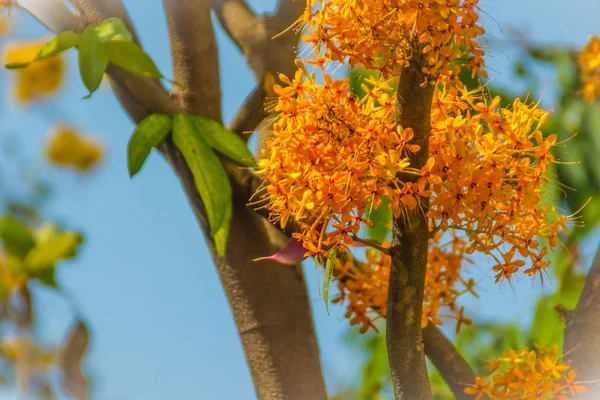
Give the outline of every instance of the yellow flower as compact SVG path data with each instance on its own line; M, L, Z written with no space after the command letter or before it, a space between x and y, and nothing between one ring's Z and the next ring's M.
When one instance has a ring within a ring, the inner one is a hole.
M600 35L595 37L591 37L589 43L584 48L579 58L579 62L581 70L581 78L583 87L582 92L583 96L589 101L593 101L596 96L600 93Z
M15 76L14 95L19 102L27 104L34 100L54 94L59 88L63 80L64 72L64 62L62 56L58 55L43 60L37 61L24 68L15 71ZM41 41L12 43L7 46L4 52L4 61L8 63L15 63L31 61L38 53L41 48L46 42L46 39Z
M58 125L52 135L46 148L46 155L50 163L58 166L74 168L82 172L87 172L101 160L103 153L102 147L89 138L83 138L73 129L64 125Z

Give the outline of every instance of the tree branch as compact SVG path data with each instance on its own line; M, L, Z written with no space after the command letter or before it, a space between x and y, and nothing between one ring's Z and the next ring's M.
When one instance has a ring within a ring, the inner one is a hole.
M259 17L251 10L245 0L211 0L211 6L223 28L239 49L243 53L253 47L252 42L260 38L264 35L264 28Z
M600 269L600 248L599 248L587 277L581 296L575 309L567 313L564 346L565 358L571 361L571 365L577 375L577 380L586 382L587 393L578 394L577 399L596 399L600 389Z
M267 69L275 75L283 73L289 76L296 70L294 63L298 38L292 31L273 39L272 38L289 27L301 16L305 6L304 1L294 0L280 0L276 13L272 15L256 16L244 0L212 0L211 4L220 23L245 57L255 76L257 85L245 101L234 117L229 128L238 134L252 132L268 114L264 109L265 93L263 80ZM249 136L243 136L246 140Z
M426 214L428 207L428 199L421 198L417 210L393 220L393 229L392 256L388 297L386 338L391 370L392 381L396 398L408 400L416 399L424 400L433 398L428 378L424 354L421 324L421 318L427 261L429 232ZM413 143L420 145L420 151L410 157L411 167L420 168L426 163L429 153L429 143L431 108L434 87L430 85L420 86L426 80L418 63L414 61L401 72L397 94L395 122L405 128L411 127L415 134Z
M475 380L476 375L470 366L463 358L455 347L433 323L430 321L426 328L423 329L423 339L425 347L425 354L437 368L457 400L472 400L472 397L464 393L464 389L468 384L472 384Z
M157 147L172 166L180 180L194 212L203 230L232 310L258 396L262 399L326 399L326 392L321 370L319 355L304 278L300 267L283 267L275 262L251 263L252 259L276 252L283 246L286 240L285 236L273 226L246 206L249 196L251 176L249 171L240 169L230 163L226 163L233 189L234 199L233 221L228 240L230 244L227 256L223 258L218 257L214 244L208 233L209 229L203 204L197 192L192 175L185 161L169 138ZM189 105L180 98L178 103L173 102L164 88L158 81L143 78L111 66L106 72L122 105L133 120L137 123L149 114L156 112L170 115L188 110ZM92 14L93 22L115 15L97 13L89 14L85 12L85 18ZM192 93L190 99L200 95Z
M221 111L221 96L220 79L217 46L211 18L210 0L164 0L164 7L167 18L170 38L174 78L182 87L175 86L171 94L177 103L186 105L186 110L191 114L199 114L220 122L222 118Z
M89 23L98 23L109 17L107 16L120 18L122 20L133 37L135 42L139 44L139 39L127 12L122 4L121 0L69 0L78 13Z

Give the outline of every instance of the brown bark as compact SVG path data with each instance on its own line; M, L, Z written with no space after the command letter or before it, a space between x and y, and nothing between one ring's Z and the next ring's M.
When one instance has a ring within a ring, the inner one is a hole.
M455 347L434 324L430 322L423 330L423 337L426 355L438 370L451 390L457 400L472 400L473 397L464 393L464 388L468 385L474 383L476 375L468 363L463 358Z
M204 232L233 313L258 396L262 399L326 399L326 393L320 365L319 355L304 278L300 266L287 267L274 263L251 263L253 258L274 253L285 243L285 236L246 206L249 196L251 174L227 164L234 193L234 207L232 225L228 240L228 254L224 259L217 256L213 242L208 235L208 225L202 202L196 190L191 173L180 153L168 138L159 145L159 150L170 163L180 180L196 216ZM218 71L200 68L191 72L199 61L216 65L216 47L205 46L201 52L191 43L175 43L174 48L187 54L175 58L177 68L183 69L175 72L188 92L175 96L175 103L159 82L133 75L111 66L107 72L112 85L124 108L136 123L152 112L172 115L177 112L193 112L221 120L215 108L215 98L220 95L218 78L212 82L211 105L202 96L202 88L196 80L206 83L208 74L218 75ZM112 16L128 21L125 11L117 0L74 0L84 23L95 23ZM193 32L180 27L170 29L175 41L199 41L207 38L192 36ZM45 22L44 15L37 16L56 31L67 30L58 18ZM71 17L61 14L65 21L74 22ZM104 13L108 10L116 10L117 14ZM41 8L44 2L38 2Z
M397 399L412 400L427 400L432 398L425 361L421 325L421 318L428 248L429 229L425 214L428 209L428 199L420 199L421 206L415 210L393 220L393 229L392 256L388 297L386 338L394 392ZM429 153L430 115L434 87L428 84L422 87L425 77L416 61L412 63L402 71L399 81L396 109L396 123L405 128L412 128L415 135L412 143L417 144L421 147L417 153L411 156L411 167L420 168L426 163Z
M577 399L597 399L600 392L600 248L599 248L587 277L581 296L575 309L566 314L566 327L564 341L564 356L566 360L571 362L572 368L577 373L576 380L586 382L587 392L577 395Z

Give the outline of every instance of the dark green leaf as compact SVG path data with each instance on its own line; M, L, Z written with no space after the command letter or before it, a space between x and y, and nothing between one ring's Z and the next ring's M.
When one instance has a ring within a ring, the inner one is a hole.
M9 252L19 257L24 257L35 245L35 240L30 229L24 224L9 215L4 217L0 218L0 238L4 244L4 248Z
M53 267L40 270L29 274L32 279L36 279L43 284L49 287L56 289L59 287L56 281L56 267Z
M217 252L220 257L224 257L226 253L226 249L228 236L230 228L230 223L232 215L232 205L230 202L226 207L222 225L216 233L215 232L214 239L215 245Z
M223 225L227 209L232 202L232 191L228 177L219 159L195 128L191 120L183 114L176 114L173 120L173 141L180 150L194 177L196 187L204 203L210 226L210 234L213 238Z
M28 270L33 271L54 267L55 263L61 260L71 258L76 254L77 247L82 243L82 238L79 234L68 232L63 232L49 240L37 243L35 247L28 253L25 262Z
M20 63L12 63L6 64L6 68L11 69L16 69L25 67L33 62L56 55L69 49L75 47L79 44L80 35L72 30L68 30L60 33L57 35L42 47L34 59L28 62Z
M127 41L131 42L133 39L131 34L126 27L122 20L118 18L108 18L98 25L97 28L98 36L101 41L108 42L109 40L118 39Z
M138 173L153 148L157 146L167 135L170 131L172 127L171 119L167 115L161 114L152 114L147 117L138 124L128 143L128 167L130 178Z
M251 167L255 165L255 161L245 142L237 135L230 131L221 124L210 119L200 116L190 117L193 122L195 127L203 138L209 145L220 153L241 165Z
M327 258L323 286L323 297L325 304L327 312L328 312L329 295L329 288L332 275L335 264L335 260L337 255L336 249L332 248L329 252L329 257Z
M105 71L108 65L108 47L106 43L100 40L95 26L87 26L82 34L79 45L79 67L82 80L84 84L90 93L89 97L93 92L97 90L102 80Z
M151 78L161 78L162 75L151 58L137 45L129 41L119 39L115 39L108 42L108 60L113 64L123 69L139 75Z

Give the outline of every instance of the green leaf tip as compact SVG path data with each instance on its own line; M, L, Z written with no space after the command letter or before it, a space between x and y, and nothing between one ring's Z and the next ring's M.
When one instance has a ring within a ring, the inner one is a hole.
M195 128L202 137L212 148L233 161L245 167L253 167L256 163L252 154L244 141L237 135L226 128L218 122L202 116L190 116Z
M37 54L32 60L27 62L11 63L5 64L5 68L13 70L26 67L32 63L47 58L54 56L71 48L78 46L80 41L80 35L72 30L68 30L58 34L43 46Z
M168 134L172 128L171 118L163 114L151 114L138 124L129 141L128 146L128 171L131 178L138 173L144 164L152 149L158 145Z

